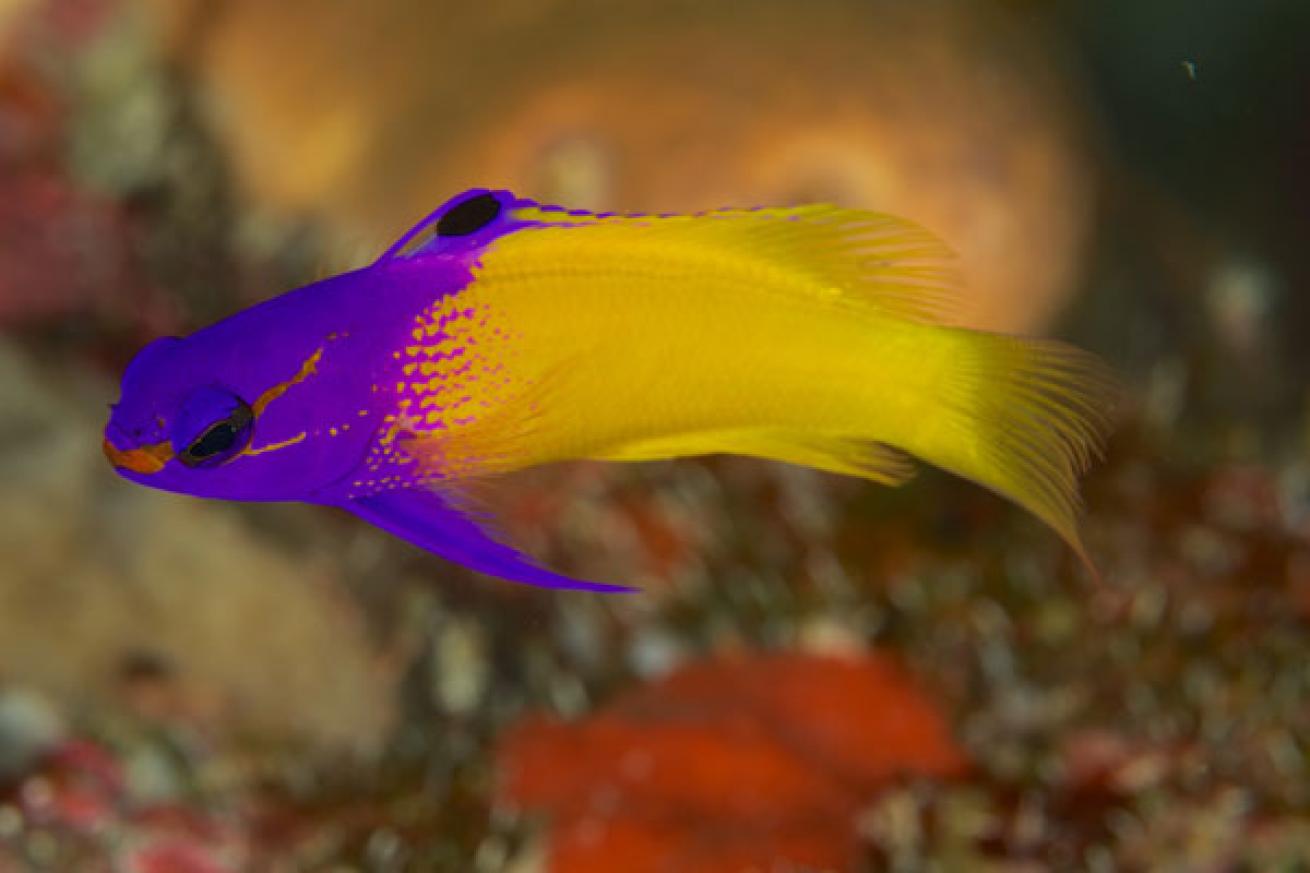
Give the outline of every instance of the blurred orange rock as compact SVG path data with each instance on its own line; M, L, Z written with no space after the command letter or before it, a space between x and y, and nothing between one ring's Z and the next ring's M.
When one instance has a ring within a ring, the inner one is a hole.
M853 658L783 653L746 655L688 665L665 678L623 695L583 722L568 724L541 717L529 718L510 731L501 744L502 798L511 806L550 814L551 870L743 870L778 861L824 869L850 869L860 848L853 819L879 790L905 776L958 777L969 767L936 706L891 659L880 655Z
M1093 196L1079 93L1037 37L964 3L916 4L835 0L706 4L580 0L463 6L399 0L372 5L230 0L222 4L147 0L168 45L197 75L250 192L277 208L326 214L344 238L381 245L452 192L473 185L507 186L527 195L579 206L658 210L830 200L903 214L938 232L961 254L971 289L962 319L970 324L1020 331L1038 328L1060 310L1076 284Z

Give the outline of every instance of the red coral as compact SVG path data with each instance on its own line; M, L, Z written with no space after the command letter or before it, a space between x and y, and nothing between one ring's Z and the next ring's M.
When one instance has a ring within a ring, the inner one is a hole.
M500 749L504 799L512 805L553 814L552 861L554 870L766 870L770 861L824 868L847 868L855 864L858 844L852 820L876 791L902 775L959 776L968 766L939 712L894 662L883 656L848 658L793 654L757 654L695 664L621 697L588 720L570 725L542 717L528 718L508 734Z

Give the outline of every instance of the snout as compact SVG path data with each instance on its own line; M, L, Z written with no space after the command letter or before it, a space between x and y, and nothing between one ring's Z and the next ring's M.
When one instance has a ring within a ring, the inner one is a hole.
M173 451L170 443L164 442L128 449L121 449L115 446L107 436L102 445L105 456L116 468L143 474L151 474L160 471L173 456Z

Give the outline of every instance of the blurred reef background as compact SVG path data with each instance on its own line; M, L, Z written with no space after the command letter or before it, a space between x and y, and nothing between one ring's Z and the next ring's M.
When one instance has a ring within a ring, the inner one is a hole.
M1108 2L825 0L498 0L489 3L218 0L0 0L0 870L231 873L235 871L426 871L1301 870L1310 858L1310 237L1310 5L1295 0ZM743 459L547 468L506 482L495 498L509 529L538 556L592 578L640 583L646 593L622 598L536 591L477 577L326 509L205 503L122 483L100 456L100 430L122 366L148 338L193 328L298 284L364 263L450 194L476 184L585 208L673 210L824 200L900 213L934 230L958 251L969 282L967 323L998 330L1063 335L1111 361L1130 393L1108 457L1087 479L1087 540L1105 578L1091 581L1048 530L980 489L929 471L899 490Z

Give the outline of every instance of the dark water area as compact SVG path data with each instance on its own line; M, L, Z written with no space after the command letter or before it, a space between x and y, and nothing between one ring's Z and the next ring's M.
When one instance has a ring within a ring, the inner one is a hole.
M598 871L1300 869L1310 852L1310 439L1307 402L1310 259L1310 6L1292 1L1095 3L736 0L724 3L515 0L494 4L116 0L0 0L0 871ZM1099 579L1040 522L975 484L929 468L898 488L745 457L551 465L488 482L477 495L514 543L562 572L642 587L623 598L517 587L435 558L335 510L296 504L229 504L147 490L117 478L100 451L103 426L125 364L152 337L186 333L290 288L366 263L451 194L480 185L596 210L678 211L824 201L907 216L947 241L968 284L956 318L970 328L1064 338L1106 360L1124 385L1114 436L1083 479L1083 535Z

